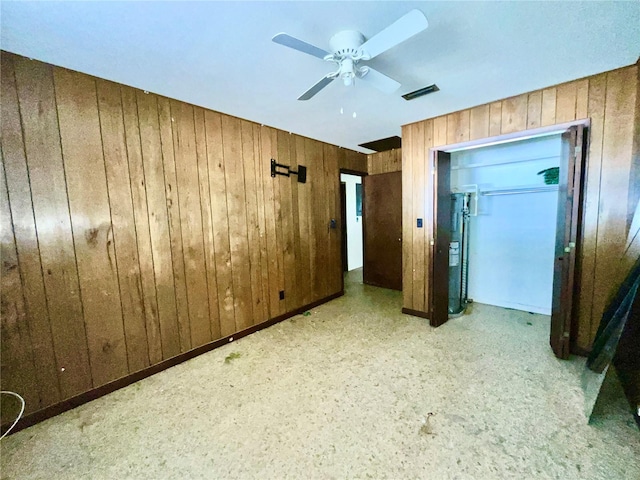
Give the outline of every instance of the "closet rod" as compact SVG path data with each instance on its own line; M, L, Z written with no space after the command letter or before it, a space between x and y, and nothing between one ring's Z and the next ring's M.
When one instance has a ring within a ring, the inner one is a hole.
M463 166L452 166L450 170L456 170L477 168L490 166L511 164L542 160L558 159L561 157L557 155L549 156L522 159L518 160L510 160L480 163L471 164Z
M543 192L554 191L558 190L558 185L548 185L550 186L530 187L526 187L507 189L485 190L481 191L480 193L485 196L491 196L506 195L517 194L534 193Z

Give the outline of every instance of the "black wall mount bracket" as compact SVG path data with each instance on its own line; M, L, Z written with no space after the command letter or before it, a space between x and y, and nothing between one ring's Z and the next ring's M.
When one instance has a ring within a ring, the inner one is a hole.
M292 174L296 175L299 183L306 183L307 169L305 166L299 165L297 171L292 170L289 166L277 163L275 159L271 159L271 176L276 178L276 175L281 175L289 177Z

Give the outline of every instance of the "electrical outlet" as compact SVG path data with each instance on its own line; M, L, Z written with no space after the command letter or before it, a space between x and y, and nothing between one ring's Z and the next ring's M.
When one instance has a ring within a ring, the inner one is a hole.
M285 298L285 292L286 291L283 290L279 291L279 298L280 300L284 300Z

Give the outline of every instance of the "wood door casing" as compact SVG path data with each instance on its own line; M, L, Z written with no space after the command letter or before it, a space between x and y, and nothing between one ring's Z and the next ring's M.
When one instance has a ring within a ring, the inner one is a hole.
M583 146L585 138L583 126L573 126L562 134L562 155L560 163L557 219L554 268L550 344L556 356L564 359L569 358L574 297L574 281L576 270L576 250L578 242L578 234L581 194L583 154L586 150Z
M346 183L341 181L340 186L340 191L341 225L341 246L342 268L343 272L348 272L348 244L347 231L346 192Z
M451 197L450 174L450 152L436 151L436 171L434 195L434 216L435 224L433 229L435 233L432 257L433 258L430 283L432 290L432 299L430 317L430 325L436 327L445 323L448 319L449 277L449 246L451 235Z
M364 257L363 278L363 283L402 291L402 172L393 172L384 174L372 175L363 178Z

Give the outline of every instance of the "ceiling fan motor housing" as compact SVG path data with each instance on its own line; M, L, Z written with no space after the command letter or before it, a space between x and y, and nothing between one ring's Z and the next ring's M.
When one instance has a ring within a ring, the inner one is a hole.
M356 64L363 57L359 47L364 43L365 38L359 31L347 30L335 34L330 40L330 46L333 53L331 56L327 56L325 60L337 62L340 67L337 75L343 80L344 84L348 86L352 84L353 79L356 75Z
M330 42L330 46L334 56L337 57L357 57L359 54L359 49L366 39L359 31L347 30L338 33L331 37Z

